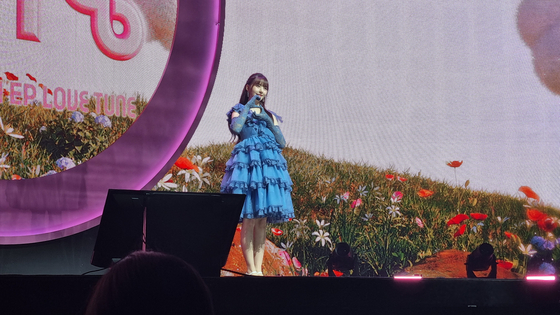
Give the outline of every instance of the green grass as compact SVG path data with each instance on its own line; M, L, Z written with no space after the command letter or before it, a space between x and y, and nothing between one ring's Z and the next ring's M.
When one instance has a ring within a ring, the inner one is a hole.
M451 249L471 251L485 241L494 246L498 259L514 263L513 271L525 273L528 256L521 252L519 245L528 245L535 234L551 240L558 238L558 228L549 233L539 229L536 224L527 225L526 207L529 199L469 189L468 182L461 187L445 182L435 181L417 174L399 173L391 169L379 169L368 165L336 161L288 147L283 151L294 186L292 196L297 219L273 226L285 232L280 237L268 232L268 238L281 247L285 247L290 256L297 257L310 274L324 272L327 259L335 244L339 242L349 242L359 259L359 267L354 272L363 276L390 276L440 251ZM191 176L187 181L175 165L169 172L172 181L178 185L177 190L209 192L219 192L226 161L229 159L233 144L224 143L186 149L182 155L199 165L202 159L208 157L212 160L204 164L200 173L208 180L202 183ZM461 224L466 224L465 234L454 236L461 225L447 225L448 220L459 214L483 213L489 216L481 222L470 217ZM539 204L533 206L557 220L558 209ZM312 232L329 232L328 239L324 246ZM422 188L435 192L430 197L421 197L417 194ZM552 257L560 259L560 250L557 245L552 251ZM391 196L399 190L403 199L391 201ZM391 215L387 207L397 207L400 214ZM352 202L360 198L362 205L352 208ZM511 238L505 236L506 231L519 236ZM388 180L386 175L395 175L394 180ZM327 225L319 228L322 219ZM423 227L419 226L416 218L421 221ZM407 181L399 181L397 175Z

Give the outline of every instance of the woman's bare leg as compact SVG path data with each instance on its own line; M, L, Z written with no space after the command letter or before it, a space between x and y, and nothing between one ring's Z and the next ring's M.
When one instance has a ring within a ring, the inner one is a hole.
M254 259L253 259L256 272L260 272L262 275L262 266L264 257L266 237L266 230L267 218L262 218L256 219L253 235L253 243Z
M243 254L246 262L247 268L247 274L253 273L257 271L254 260L254 231L255 223L257 219L243 219L242 223L241 234L241 245Z

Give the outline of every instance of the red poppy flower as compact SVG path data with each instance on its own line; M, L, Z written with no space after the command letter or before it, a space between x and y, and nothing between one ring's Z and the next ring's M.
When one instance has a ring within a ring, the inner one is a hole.
M463 163L463 161L451 161L447 163L447 165L453 168L455 168L460 167Z
M390 174L387 174L385 175L386 179L391 180L393 180L395 176Z
M557 228L558 224L555 220L549 217L546 218L537 222L538 227L542 230L547 232L551 232L555 229Z
M4 72L8 80L17 81L19 78L15 75L9 72Z
M513 263L508 261L501 260L497 260L497 265L507 270L509 270L513 267Z
M545 213L543 213L536 209L529 208L526 212L527 214L528 219L534 221L539 221L544 219L548 217L547 216Z
M194 170L197 172L199 172L199 170L198 166L194 165L190 160L184 157L179 157L177 161L174 164L178 167L184 170Z
M403 182L407 181L407 178L402 177L398 176L397 175L397 179L402 182Z
M488 216L488 215L480 213L471 213L470 215L473 219L478 220L485 220Z
M514 234L510 232L505 231L504 233L507 238L509 239L514 238L514 239L517 238L517 235Z
M36 78L34 77L28 73L26 73L26 76L31 80L35 82L37 82Z
M447 226L453 225L455 224L459 224L463 222L465 220L469 218L466 214L458 214L447 222Z
M459 237L457 236L463 235L466 229L466 224L465 224L461 225L461 226L457 232L455 232L454 237Z
M22 177L16 174L15 174L13 175L12 176L12 180L21 180L22 178Z
M417 192L418 196L423 197L421 198L425 198L430 196L434 194L434 192L430 190L425 189L421 189L421 190Z
M279 236L283 234L283 231L277 228L271 228L271 231L274 235Z
M526 186L522 186L519 188L519 192L520 191L526 195L527 197L528 198L537 199L535 200L540 201L540 198L530 187Z
M334 270L332 270L336 277L339 277L344 275L344 273L333 269Z

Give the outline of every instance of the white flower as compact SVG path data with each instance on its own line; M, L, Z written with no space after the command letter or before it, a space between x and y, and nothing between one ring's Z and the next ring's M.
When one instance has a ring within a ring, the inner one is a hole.
M399 210L401 209L395 205L392 205L388 207L385 209L389 210L389 215L390 213L392 217L395 218L397 215L400 216L402 215Z
M8 126L5 127L2 121L1 116L0 119L0 129L1 129L8 135L15 138L22 139L24 138L24 136L16 134L13 134L14 129Z
M305 225L307 221L307 219L300 220L296 219L293 219L294 223L295 221L297 225Z
M338 205L341 201L346 202L347 202L349 197L349 192L345 192L344 194L340 195L336 195L335 198L334 198Z
M382 193L378 190L380 190L380 187L378 186L376 187L374 187L372 193L373 191L373 195L374 194L376 199L382 201L384 200L384 197L382 197ZM373 182L372 185L373 187Z
M3 153L1 157L0 158L0 168L8 168L11 166L4 164L8 155L10 154L8 153Z
M327 242L330 244L332 244L332 243L329 237L327 237L331 235L327 232L322 231L324 230L318 230L320 231L313 232L312 235L316 235L317 237L315 240L315 242L321 242L322 246L325 246L326 241Z
M174 189L178 187L178 185L172 182L167 182L171 179L172 175L171 173L170 173L166 175L157 183L157 187L159 188L163 188L167 190L169 190Z
M199 155L193 157L193 163L197 164L199 167L204 165L208 163L214 161L210 159L210 157L203 158Z
M502 224L506 222L509 218L510 217L504 217L503 219L499 216L496 218L499 223Z
M373 216L373 214L371 213L367 213L363 218L362 216L362 220L367 221L369 221Z
M305 236L307 231L310 229L306 224L307 219L301 220L301 221L297 219L293 219L293 220L295 223L295 225L291 232L295 234L296 238L298 238L302 236Z
M183 169L176 174L179 175L184 175L186 183L189 183L191 179L191 176L198 180L199 183L198 188L200 190L204 182L205 184L210 185L209 179L211 176L211 174L207 172L205 173L202 166L212 161L209 156L203 159L199 154L198 156L194 156L191 160L193 164L198 168L198 171L194 169Z
M293 246L293 242L288 241L286 244L282 242L281 243L282 248L286 251L288 251L288 249L289 249Z
M366 186L359 186L358 191L359 196L362 197L366 196L368 193L367 189L366 191Z
M526 255L531 256L537 253L538 252L532 249L532 245L530 244L525 247L525 246L526 245L520 244L519 248L522 253L522 254Z
M325 223L325 221L324 220L318 221L320 220L316 220L316 223L319 229L322 229L327 226L331 224L329 223Z

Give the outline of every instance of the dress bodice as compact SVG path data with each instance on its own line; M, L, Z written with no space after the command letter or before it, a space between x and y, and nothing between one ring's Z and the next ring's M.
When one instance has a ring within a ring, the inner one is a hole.
M273 134L269 129L264 121L260 120L254 118L254 113L251 111L248 112L247 118L239 134L240 142L253 137L263 137L268 138L275 141L275 138ZM227 114L229 118L234 111L240 113L245 106L241 104L236 104Z

